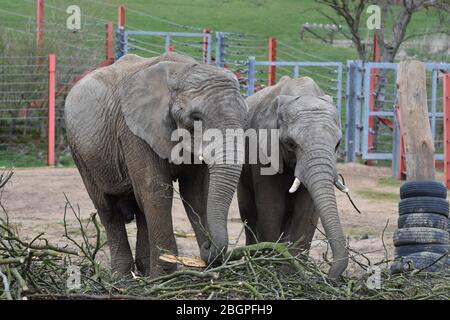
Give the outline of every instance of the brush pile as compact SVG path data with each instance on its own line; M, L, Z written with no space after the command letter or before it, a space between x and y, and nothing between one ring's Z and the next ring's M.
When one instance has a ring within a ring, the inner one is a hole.
M422 270L415 270L409 273L392 275L387 267L389 261L383 261L375 265L368 262L364 265L358 261L362 271L351 276L344 276L335 282L326 277L326 261L320 265L305 255L292 256L285 243L261 243L254 245L234 248L226 256L222 264L205 268L194 268L180 267L177 272L151 279L132 273L127 277L115 279L104 264L98 261L98 253L105 246L103 232L95 213L87 220L82 220L79 214L68 201L66 211L75 215L82 241L78 241L68 230L66 216L64 220L65 236L67 243L65 247L53 246L41 233L30 240L21 239L18 231L10 222L5 208L1 205L0 222L0 299L201 299L395 299L450 299L450 273L428 273ZM72 272L74 265L79 272L79 286L73 286ZM5 185L12 173L4 173L0 178L0 185ZM378 270L378 273L362 272L365 270Z

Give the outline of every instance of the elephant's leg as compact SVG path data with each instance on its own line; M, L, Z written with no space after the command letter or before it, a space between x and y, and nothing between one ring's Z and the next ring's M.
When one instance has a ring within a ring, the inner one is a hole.
M282 175L260 175L259 172L259 168L254 168L257 172L253 171L253 178L255 194L255 200L257 211L257 231L258 241L263 242L269 241L273 242L284 239L284 235L282 235L282 224L286 209L286 201L287 187L286 178Z
M288 236L290 242L295 243L295 248L299 251L309 250L315 232L319 217L319 213L308 191L303 187L295 193L294 208L290 222L286 227L285 231Z
M150 273L150 248L149 241L147 224L145 216L143 212L139 210L136 214L137 233L136 244L135 259L137 268L143 275L148 276Z
M244 169L241 176L237 191L239 211L243 223L246 223L245 231L246 241L246 245L250 245L255 243L259 240L256 238L257 228L257 209L256 205L253 191L249 185L251 181L247 181L252 177L249 177L248 171Z
M178 255L175 238L173 232L172 217L171 213L173 193L172 184L171 180L163 168L158 168L154 165L150 165L144 169L138 170L139 174L130 173L137 200L144 213L147 230L148 240L148 248L150 259L150 267L149 276L153 277L173 271L177 268L175 264L163 262L158 258L163 252ZM143 234L137 241L145 241L145 237ZM145 230L144 224L140 223L141 231Z
M148 275L150 271L150 250L148 236L148 231L145 216L139 207L134 194L129 196L123 197L118 199L116 203L122 214L122 215L127 223L134 219L136 217L137 232L135 261L137 269L144 275Z
M81 159L80 160L74 152L73 154L74 160L79 170L88 193L99 215L101 222L105 229L111 257L111 266L113 274L119 276L127 274L133 269L134 264L125 226L125 222L122 214L116 205L115 200L101 191L98 187Z
M179 189L183 204L196 236L197 242L200 248L207 239L207 231L206 210L208 186L206 167L198 166L198 168L194 168L188 173L182 176L179 180Z

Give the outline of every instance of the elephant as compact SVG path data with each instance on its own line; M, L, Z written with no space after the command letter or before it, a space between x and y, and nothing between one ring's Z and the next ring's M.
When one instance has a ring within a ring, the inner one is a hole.
M246 99L249 110L246 126L259 132L263 129L278 129L278 134L273 138L279 146L278 158L271 159L269 166L273 168L273 174L263 174L262 169L267 167L267 163L263 164L260 157L256 163L245 162L238 187L238 204L242 221L246 223L246 243L286 241L293 243L293 251L309 250L319 216L333 252L333 262L329 271L329 278L337 278L348 266L348 253L345 238L338 214L334 185L342 191L348 191L338 177L336 168L337 154L341 139L340 118L330 96L329 98L311 78L305 77L294 79L283 76L276 85L264 88ZM265 155L270 149L268 141L266 146L261 145L263 140L259 140L259 153ZM249 142L245 148L249 153ZM277 166L272 165L275 161L279 162Z
M65 117L67 137L73 158L106 232L107 240L111 255L111 267L113 274L120 276L127 274L136 267L144 275L152 277L175 271L176 265L159 260L161 253L166 252L177 255L177 247L173 231L172 216L173 182L178 181L180 196L197 237L201 258L208 262L220 261L228 246L227 215L242 169L242 163L225 163L221 161L222 153L214 154L207 159L203 152L212 142L202 140L196 150L190 142L184 144L190 158L200 160L195 163L173 161L172 153L178 142L173 140L173 133L180 129L193 133L195 122L200 122L205 129L212 128L224 132L229 129L243 129L247 107L236 78L232 72L216 66L199 64L191 58L175 53L167 53L157 57L145 58L132 54L127 54L111 65L94 71L83 78L70 90L65 103ZM137 228L135 261L131 251L125 225L135 217Z

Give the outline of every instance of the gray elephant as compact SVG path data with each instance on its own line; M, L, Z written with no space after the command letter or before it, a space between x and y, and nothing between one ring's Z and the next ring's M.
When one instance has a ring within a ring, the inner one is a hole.
M127 274L134 267L134 263L124 224L136 216L137 234L135 263L139 271L152 277L174 270L176 266L159 261L160 252L167 251L176 255L177 249L173 231L171 211L173 194L172 182L177 180L187 213L195 231L202 259L211 262L227 250L228 241L227 226L228 210L240 176L242 164L227 164L219 160L224 155L218 152L213 159L205 159L196 165L187 163L175 164L171 159L171 153L177 144L172 137L173 131L180 128L192 133L195 121L200 121L205 129L214 128L224 132L228 129L243 128L247 106L239 91L239 85L234 75L227 70L213 66L199 64L190 58L170 52L158 57L144 59L136 55L126 55L110 66L96 70L77 83L66 98L65 113L68 140L74 160L80 172L82 179L104 225L111 254L112 271L119 275ZM203 160L202 150L208 149L208 142L201 142L199 148L189 150L191 156Z
M295 244L294 251L308 249L315 231L319 216L332 249L334 260L329 272L329 276L335 278L346 269L348 262L348 252L345 245L345 239L339 218L334 190L334 184L343 191L347 191L345 186L339 181L336 169L337 154L341 138L340 119L330 97L325 95L316 83L311 78L305 77L294 79L285 76L275 85L264 89L246 99L249 110L248 115L248 127L255 129L279 129L278 134L274 139L279 139L279 158L271 161L269 165L277 171L272 175L262 174L261 169L267 167L259 159L257 164L244 164L238 189L238 202L242 220L247 222L246 239L248 245L258 241L289 241ZM259 150L261 154L270 153L270 142L260 139ZM265 141L267 146L262 145L260 141ZM277 159L280 164L272 165Z

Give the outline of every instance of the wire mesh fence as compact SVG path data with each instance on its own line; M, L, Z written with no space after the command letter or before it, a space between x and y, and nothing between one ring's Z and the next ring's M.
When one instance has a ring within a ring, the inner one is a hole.
M42 26L43 37L41 41L36 41L36 19L25 15L3 10L0 14L3 20L1 25L0 42L0 166L40 166L46 164L47 156L48 96L48 76L47 57L44 53L55 52L57 57L56 84L56 141L55 152L57 165L67 165L72 162L65 137L64 116L64 99L73 84L88 72L98 67L101 62L105 60L105 23L96 21L86 21L81 24L80 30L70 30L65 26L65 21L51 20L44 20ZM10 22L11 17L22 19L23 25L21 29L14 28Z

